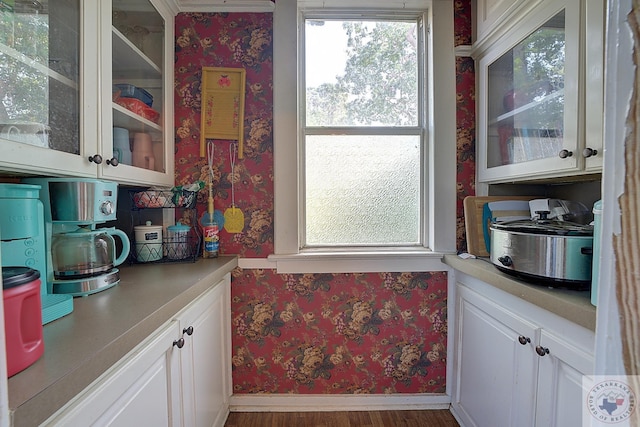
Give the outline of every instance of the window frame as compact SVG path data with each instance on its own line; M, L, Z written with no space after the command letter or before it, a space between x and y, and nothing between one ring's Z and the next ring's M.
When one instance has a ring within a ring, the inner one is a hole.
M453 6L450 0L425 0L426 12L423 22L429 33L425 40L427 55L423 55L425 63L427 108L425 156L428 162L424 167L424 209L428 209L423 225L423 245L419 247L380 247L302 248L304 201L302 197L303 173L299 173L301 163L304 159L302 154L300 119L300 74L305 68L299 64L302 60L298 26L305 24L299 20L302 15L296 0L278 0L274 17L274 175L275 199L274 222L275 253L268 257L269 261L274 262L278 271L284 273L331 272L413 272L447 270L440 260L443 254L455 253L456 231L456 171L455 68L453 41ZM386 6L401 9L403 3L391 0Z
M428 92L425 84L427 76L425 71L426 65L426 11L398 11L391 14L387 11L378 9L356 10L308 8L299 10L299 60L298 89L300 110L299 143L301 154L300 163L298 167L300 176L300 219L301 223L299 241L300 251L317 250L327 250L360 251L371 248L409 248L424 247L428 240L427 229L424 225L429 210L424 178L420 182L419 194L420 200L419 207L418 242L413 244L400 244L362 245L348 244L339 246L326 244L309 244L307 240L306 207L306 187L305 183L306 169L306 140L307 136L352 135L356 136L367 135L379 136L388 135L399 135L418 136L420 141L420 174L428 174L428 163L426 158L428 131L426 127L427 98ZM417 104L418 124L411 126L306 126L306 65L307 53L305 48L306 42L306 20L316 20L337 21L358 20L376 22L388 20L402 21L417 24L417 86L418 95Z

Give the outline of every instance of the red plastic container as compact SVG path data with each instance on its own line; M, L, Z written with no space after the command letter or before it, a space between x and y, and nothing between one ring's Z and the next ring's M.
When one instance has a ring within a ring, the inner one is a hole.
M5 333L7 368L9 377L25 369L38 360L44 352L44 347L40 290L40 273L36 270L26 267L2 267Z

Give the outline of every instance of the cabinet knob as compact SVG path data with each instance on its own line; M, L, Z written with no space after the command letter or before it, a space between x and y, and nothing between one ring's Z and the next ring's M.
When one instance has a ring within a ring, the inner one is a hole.
M542 357L549 353L549 349L539 345L537 346L536 346L535 350L538 355Z
M117 158L115 157L114 157L110 159L105 160L107 161L105 162L109 165L116 167L119 165L119 162Z
M185 342L184 338L179 338L181 339L175 340L173 342L173 346L175 346L179 348L180 349L184 347Z
M570 157L574 154L572 153L574 152L564 149L559 152L559 157L563 159L566 158Z
M530 338L526 337L521 335L521 336L518 337L518 340L521 345L525 345L531 342Z
M89 161L97 164L101 164L103 160L102 156L100 154L96 154L92 156L87 157Z
M194 330L193 326L189 326L189 327L183 329L183 334L185 333L189 336L191 336L193 334Z
M585 148L582 153L583 155L583 157L587 158L598 155L598 151L594 149L589 148Z

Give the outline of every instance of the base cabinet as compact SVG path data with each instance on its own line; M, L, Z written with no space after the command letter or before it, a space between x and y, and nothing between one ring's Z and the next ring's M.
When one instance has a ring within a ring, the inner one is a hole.
M229 401L231 394L230 292L228 281L224 281L204 295L201 299L180 317L185 345L180 350L182 381L182 394L183 426L201 427L223 426L228 415Z
M136 426L143 420L146 425L161 426L179 425L180 419L179 396L180 378L179 360L171 344L179 332L179 325L177 321L172 321L150 337L114 366L57 413L42 424L46 426L123 426Z
M95 426L136 427L143 425L155 426L222 427L227 419L231 386L230 343L230 273L223 280L212 287L139 345L44 423L45 426Z
M532 426L534 414L533 402L535 398L534 391L538 362L529 342L537 336L538 331L535 325L505 311L485 299L475 299L466 295L459 299L459 338L457 350L458 362L458 385L457 404L460 414L470 421L469 426ZM524 345L517 340L521 335L526 340Z
M454 373L452 410L463 427L505 426L568 427L582 425L582 376L593 373L593 332L565 320L552 318L551 313L478 281L481 286L492 288L495 294L487 297L485 292L478 292L462 283L456 286L456 319L454 349Z

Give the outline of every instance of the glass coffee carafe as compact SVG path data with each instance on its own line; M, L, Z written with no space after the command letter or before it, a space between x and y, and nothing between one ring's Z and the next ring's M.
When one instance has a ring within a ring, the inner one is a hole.
M52 255L54 275L55 279L73 279L96 276L109 271L126 260L129 250L130 243L128 237L123 231L113 228L105 228L93 230L87 227L80 227L74 231L53 235L52 250ZM123 250L117 258L115 241L112 236L118 236L122 242Z

